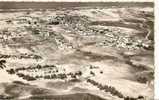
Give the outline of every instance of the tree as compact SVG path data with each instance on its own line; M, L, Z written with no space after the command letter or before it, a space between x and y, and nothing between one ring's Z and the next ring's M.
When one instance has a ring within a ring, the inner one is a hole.
M2 64L6 63L6 60L0 60L0 64Z
M42 66L38 64L36 67L39 69L43 68L42 67Z
M103 71L100 71L101 74L103 74Z
M14 69L9 69L11 70L5 70L10 74L15 74L15 73Z
M79 71L74 74L80 76L83 74L81 73L83 72Z
M95 76L95 73L91 71L90 70L90 74L94 76Z
M139 94L138 99L144 99L144 97L140 95Z
M6 60L0 60L0 68L4 69L3 68L7 66L3 65L6 63Z

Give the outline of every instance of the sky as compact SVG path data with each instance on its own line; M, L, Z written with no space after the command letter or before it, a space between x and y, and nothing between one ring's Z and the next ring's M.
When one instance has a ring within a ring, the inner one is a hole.
M14 1L19 2L23 1L34 2L54 2L52 1L61 2L117 2L115 1L122 2L152 2L155 0L0 0L1 1Z

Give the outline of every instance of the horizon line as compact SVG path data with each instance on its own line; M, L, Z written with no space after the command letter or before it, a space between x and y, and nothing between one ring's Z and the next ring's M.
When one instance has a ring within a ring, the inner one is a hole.
M77 2L82 3L83 3L87 2L85 3L90 2L138 2L136 3L140 2L138 3L142 2L140 3L144 2L142 3L146 2L150 2L151 3L152 2L153 4L154 0L0 0L0 2L7 2L5 3L10 2L69 2L67 3L71 2L75 2L79 3Z

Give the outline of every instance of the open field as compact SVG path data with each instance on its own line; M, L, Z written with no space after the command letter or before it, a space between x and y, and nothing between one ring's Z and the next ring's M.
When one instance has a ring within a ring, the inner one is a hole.
M46 6L40 9L40 4L44 6L41 2L37 8L32 8L34 4L30 5L32 9L27 9L28 5L27 5L22 9L22 4L16 9L10 9L6 8L0 10L0 74L1 72L0 81L0 99L23 100L37 100L41 99L54 100L148 100L153 99L154 83L153 84L154 76L154 33L153 24L154 26L153 4L149 3L145 5L141 3L136 5L123 3L119 5L115 4L103 4L99 7L100 3L87 6L90 3L82 4L78 7L75 7L76 3L67 9L68 4L64 7L54 9L55 6L63 4L55 4L53 8L51 4L45 4L50 5L47 10ZM1 3L0 8L2 8Z

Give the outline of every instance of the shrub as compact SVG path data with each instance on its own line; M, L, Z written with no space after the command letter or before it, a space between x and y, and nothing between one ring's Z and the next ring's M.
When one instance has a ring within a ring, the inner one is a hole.
M80 76L83 74L81 73L83 72L79 71L74 74Z
M100 71L101 74L103 74L103 71Z
M90 74L94 76L95 76L95 73L91 71L90 70Z
M24 74L20 73L15 74L20 77L24 77Z
M11 70L5 70L10 74L15 74L15 70L13 69L9 69Z
M40 34L40 30L36 29L34 29L31 31L35 34Z
M72 78L76 78L76 75L72 74L71 77Z
M56 25L61 24L57 21L51 21L47 24L52 25Z
M138 99L134 98L128 96L123 99L125 100L136 100Z
M51 77L51 79L53 79L57 78L57 75L56 74L52 74Z
M101 90L104 90L105 92L109 92L113 95L115 95L119 97L119 98L123 98L124 97L123 94L118 91L113 87L106 85L102 86L102 84L98 84L100 83L94 81L94 80L89 79L86 81L96 86ZM130 100L131 100L131 99L130 98ZM132 100L133 100L133 99L132 98Z
M43 68L42 67L42 66L38 64L36 67L39 69Z
M61 79L64 79L68 77L64 74L58 74L58 76L57 77Z
M0 65L1 65L7 62L5 61L7 60L0 60Z
M142 96L138 96L138 99L144 99L144 97Z
M23 79L26 79L28 81L32 81L37 79L28 75L24 75Z

